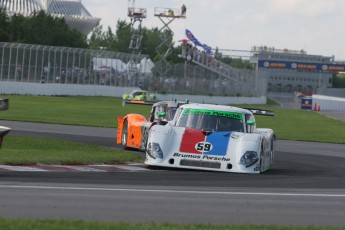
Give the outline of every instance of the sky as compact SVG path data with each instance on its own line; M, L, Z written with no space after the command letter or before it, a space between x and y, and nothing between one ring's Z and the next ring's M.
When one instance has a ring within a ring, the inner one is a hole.
M143 20L143 26L149 28L162 28L164 24L154 14L154 8L172 8L180 9L183 3L187 8L187 14L186 19L176 19L169 26L174 33L174 40L177 41L186 38L185 33L186 29L190 30L199 41L213 48L250 51L253 46L265 46L277 49L304 50L309 54L315 55L334 56L336 61L345 61L345 0L339 0L135 0L135 8L147 8L147 18ZM119 19L129 22L131 18L127 17L127 8L133 4L126 0L81 0L83 4L93 17L101 18L100 22L104 30L111 26L114 32Z

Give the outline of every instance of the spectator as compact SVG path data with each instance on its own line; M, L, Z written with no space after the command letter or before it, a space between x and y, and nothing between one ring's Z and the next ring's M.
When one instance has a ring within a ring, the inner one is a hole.
M181 15L184 16L186 15L186 10L187 10L185 5L183 4L181 8Z

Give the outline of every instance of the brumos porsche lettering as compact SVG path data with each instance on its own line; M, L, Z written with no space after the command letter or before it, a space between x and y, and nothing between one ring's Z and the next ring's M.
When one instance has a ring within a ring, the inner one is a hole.
M176 157L182 158L195 159L207 160L214 161L222 161L229 162L230 160L230 158L226 157L220 157L205 155L188 154L174 153L173 156Z
M222 161L226 161L226 162L230 161L230 158L224 157L216 157L207 155L203 155L202 158L202 159L207 160Z
M184 115L188 114L203 115L217 116L224 117L232 118L242 120L242 115L241 113L231 112L222 111L212 110L194 109L185 109L183 112Z
M173 156L176 157L188 158L195 159L201 159L201 155L186 154L174 153Z

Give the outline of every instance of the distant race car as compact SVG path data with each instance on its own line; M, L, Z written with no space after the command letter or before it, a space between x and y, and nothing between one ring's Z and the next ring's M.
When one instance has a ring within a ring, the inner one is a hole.
M0 126L0 149L1 147L3 142L4 136L8 134L10 132L11 128L3 126Z
M121 116L117 118L118 122L117 137L117 144L121 144L125 148L130 148L144 150L146 146L148 136L148 132L151 127L156 124L165 125L169 121L173 119L176 111L178 107L188 102L172 101L162 101L154 104L153 105L148 119L144 116L140 114L127 114L125 117Z
M11 130L11 128L3 126L0 126L0 149L1 147L3 142L4 136L8 134ZM9 99L1 98L0 99L0 111L4 110L8 110L9 106Z
M133 90L132 92L128 94L128 93L123 94L123 100L127 100L144 101L152 101L156 100L156 95L148 92L149 91L143 90Z
M256 128L256 126L254 114L274 116L274 112L269 111L244 109L230 106L205 104L187 104L179 107L175 115L174 119L164 126L158 125L153 126L149 133L145 163L150 166L158 166L190 169L220 171L225 172L250 173L260 173L270 169L274 156L276 137L272 129L264 128Z

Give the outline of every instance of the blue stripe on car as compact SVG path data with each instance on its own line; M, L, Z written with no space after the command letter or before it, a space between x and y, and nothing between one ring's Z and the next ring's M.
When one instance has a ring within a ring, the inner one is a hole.
M227 148L230 140L231 132L225 131L221 131L223 132L215 132L206 137L206 142L207 142L211 143L213 147L211 151L205 152L204 151L204 155L208 155L225 156L227 153Z

